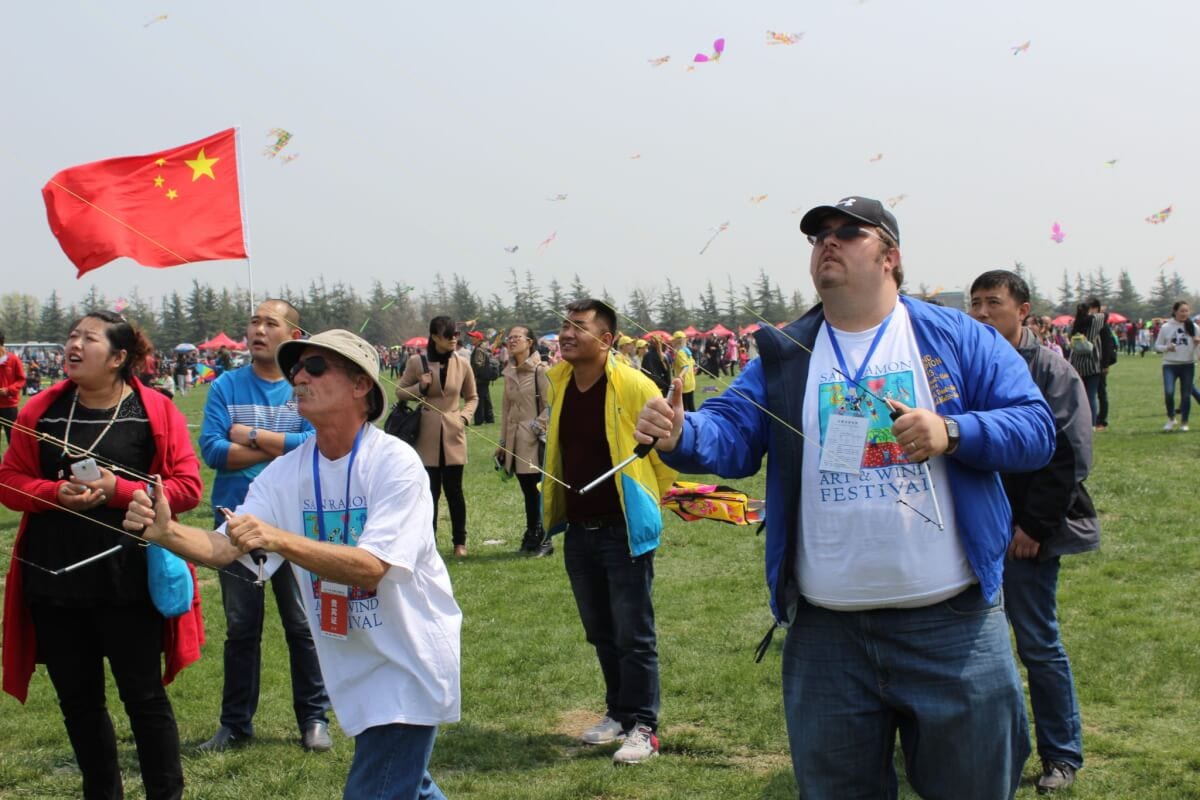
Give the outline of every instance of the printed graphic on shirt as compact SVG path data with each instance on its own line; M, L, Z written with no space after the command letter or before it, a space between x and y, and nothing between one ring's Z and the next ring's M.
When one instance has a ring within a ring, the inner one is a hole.
M835 370L820 376L819 399L819 421L822 447L825 443L831 414L842 414L866 417L870 421L861 467L867 469L909 463L893 434L890 410L882 400L895 400L907 405L913 405L914 390L912 364L906 360L878 365L866 370L859 386L847 383Z
M352 546L357 543L367 521L366 496L359 495L352 498L348 515L341 500L326 499L324 503L323 518L327 542ZM349 589L349 631L379 627L384 622L378 614L379 602L375 591L351 585ZM303 504L302 515L304 536L315 541L320 541L320 531L313 499L306 499ZM320 603L321 579L309 571L311 597L316 603Z

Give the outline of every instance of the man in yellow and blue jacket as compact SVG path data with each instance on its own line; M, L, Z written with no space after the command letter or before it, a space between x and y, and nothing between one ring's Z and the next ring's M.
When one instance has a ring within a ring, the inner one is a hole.
M571 302L558 339L563 360L548 371L550 416L544 466L548 476L543 482L543 525L552 536L565 530L564 561L588 642L595 648L606 685L606 714L581 737L585 744L623 743L614 756L615 763L636 764L658 754L659 673L652 596L654 556L662 529L659 499L670 487L675 476L654 451L583 494L578 491L631 454L636 446L633 436L639 411L651 397L662 397L656 385L644 375L610 356L616 324L614 309L596 299Z
M672 371L673 377L682 379L682 398L685 411L695 411L694 396L696 386L695 371L695 360L687 340L686 334L682 331L677 331L673 334L671 345L674 351L672 363Z

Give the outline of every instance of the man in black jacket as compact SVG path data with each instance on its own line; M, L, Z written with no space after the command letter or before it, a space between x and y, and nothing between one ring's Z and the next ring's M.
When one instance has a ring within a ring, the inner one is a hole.
M1107 375L1110 367L1116 363L1118 356L1118 350L1112 330L1109 326L1108 309L1098 307L1092 311L1101 311L1105 316L1105 325L1101 332L1101 370L1097 394L1098 409L1095 430L1102 431L1107 429L1109 404L1107 392Z
M1026 668L1039 752L1044 770L1036 783L1039 794L1071 786L1083 760L1081 719L1070 664L1061 640L1056 613L1056 595L1060 556L1099 548L1099 526L1095 509L1083 483L1091 467L1092 431L1088 401L1082 380L1069 362L1043 346L1022 322L1029 312L1029 290L1025 281L1014 273L999 269L981 274L971 287L971 316L999 331L1027 361L1035 381L1055 415L1056 451L1050 463L1036 472L1001 475L1013 513L1014 530L1006 561L1003 585L1006 609L1015 635L1018 655Z

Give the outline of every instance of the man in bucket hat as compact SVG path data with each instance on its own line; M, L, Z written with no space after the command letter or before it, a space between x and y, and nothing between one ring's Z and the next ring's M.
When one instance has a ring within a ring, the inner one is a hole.
M289 561L303 593L327 689L342 729L355 739L355 752L345 788L345 797L444 797L426 770L439 724L460 719L460 613L433 537L431 498L424 469L412 448L370 424L386 407L376 351L369 343L347 330L330 330L307 339L284 342L276 353L280 370L292 384L299 411L317 432L300 447L274 460L253 483L245 500L216 532L172 522L162 491L156 492L156 506L143 491L135 492L125 526L191 560L222 567L238 559L252 568L252 550L265 550L267 572Z

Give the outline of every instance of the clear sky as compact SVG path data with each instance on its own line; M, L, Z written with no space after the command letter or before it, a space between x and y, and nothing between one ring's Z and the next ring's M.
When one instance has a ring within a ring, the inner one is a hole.
M1064 272L1128 269L1145 294L1165 259L1195 289L1200 237L1186 235L1200 206L1197 148L1200 6L1187 2L825 0L738 3L692 0L588 3L535 1L437 3L355 2L46 2L7 4L0 90L6 123L0 136L0 203L7 256L0 290L81 297L93 281L111 298L133 290L156 297L199 280L245 287L246 262L214 262L155 271L122 259L78 280L47 226L39 188L64 166L173 147L238 124L255 289L302 288L314 279L344 280L365 293L372 278L427 288L436 274L465 276L483 297L503 291L508 269L569 283L574 273L623 302L635 286L652 293L670 277L692 303L703 284L751 283L761 267L784 288L813 296L797 211L850 194L906 198L895 207L909 286L960 288L982 270L1023 262L1052 296ZM274 126L295 134L285 152L301 155L287 166L260 155ZM720 35L727 39L722 61L685 68ZM766 46L767 29L805 34L794 46ZM1170 204L1176 213L1162 226L1142 219ZM713 228L726 220L731 226L699 255ZM1062 245L1049 239L1054 221L1067 233Z

